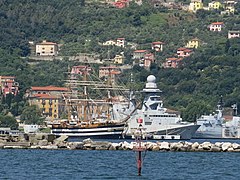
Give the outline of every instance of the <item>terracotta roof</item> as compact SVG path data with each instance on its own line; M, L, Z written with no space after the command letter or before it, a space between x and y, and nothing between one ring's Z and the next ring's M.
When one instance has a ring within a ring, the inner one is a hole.
M115 75L120 74L122 73L119 71L111 71L110 74L117 74Z
M178 48L177 51L183 51L188 48L180 47L182 48Z
M214 22L210 24L214 25L223 25L225 23L221 22Z
M125 40L125 38L116 38L119 40Z
M37 98L51 99L56 99L59 97L47 94L35 94L31 96Z
M181 47L182 48L178 48L177 51L192 52L192 50L187 48Z
M68 88L64 87L60 87L50 86L46 86L44 87L31 87L31 90L35 91L39 90L40 91L68 91Z
M6 80L5 82L9 83L13 83L15 81L13 80Z
M147 52L147 50L135 50L134 53L142 53Z
M37 43L37 45L57 45L57 43L44 41L40 43Z
M15 76L0 76L1 79L15 79Z
M166 44L163 42L157 41L159 42L152 42L152 44Z
M116 2L111 3L113 4L113 5L118 7L119 8L124 8L125 7L127 2L122 1L124 2L121 1L118 1Z
M105 67L99 67L99 69L117 69L119 67L113 66L109 66Z

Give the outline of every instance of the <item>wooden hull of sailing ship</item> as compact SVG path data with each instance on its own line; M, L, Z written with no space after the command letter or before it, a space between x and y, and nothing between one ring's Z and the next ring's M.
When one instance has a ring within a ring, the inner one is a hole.
M75 126L69 127L53 126L51 130L51 133L57 135L57 136L66 135L70 137L90 138L108 139L112 139L121 138L124 129L125 123L122 123L118 124L106 124L100 125L96 127L79 127Z

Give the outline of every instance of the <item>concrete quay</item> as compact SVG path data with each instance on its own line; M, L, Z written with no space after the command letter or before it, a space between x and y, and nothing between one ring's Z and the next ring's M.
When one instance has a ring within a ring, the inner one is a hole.
M11 135L0 135L0 149L37 149L60 150L64 149L69 150L133 150L137 144L135 141L129 142L125 141L117 143L106 141L94 141L89 138L84 140L81 142L67 142L68 136L62 136L57 138L55 135L49 134L23 134L16 137L12 137ZM236 143L224 142L218 142L214 143L206 142L201 143L195 142L194 143L185 141L174 142L158 141L154 142L144 141L143 140L142 145L147 151L172 152L233 152L240 152L240 144Z

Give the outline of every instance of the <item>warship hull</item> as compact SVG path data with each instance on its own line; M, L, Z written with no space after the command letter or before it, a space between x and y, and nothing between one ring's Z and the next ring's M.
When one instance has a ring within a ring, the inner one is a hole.
M190 140L196 131L199 127L199 125L180 125L175 125L171 127L164 127L164 126L156 128L159 130L148 131L144 131L146 140L147 139L177 139L186 140ZM130 138L128 137L134 138L134 136L132 136L133 133L129 134L126 134L126 137L124 138Z
M194 134L199 127L199 125L188 125L186 126L177 127L162 129L164 130L159 130L155 132L154 132L150 134L156 135L160 135L161 136L157 136L157 137L161 137L159 139L164 139L164 135L171 135L173 140L175 136L173 135L177 135L181 138L179 139L187 140L191 139ZM154 140L155 139L157 139L156 136L155 136Z
M213 128L211 129L209 128L205 130L197 130L195 134L194 133L193 138L198 139L214 139L223 138L222 133L222 127L217 127L219 128Z

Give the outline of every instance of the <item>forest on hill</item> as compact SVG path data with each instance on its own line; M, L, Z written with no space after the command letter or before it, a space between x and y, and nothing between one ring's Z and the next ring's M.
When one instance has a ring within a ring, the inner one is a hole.
M126 58L126 63L132 63L132 51L129 47L125 49L118 47L106 48L99 44L111 39L123 37L129 42L138 43L138 49L147 49L151 51L150 42L161 41L165 43L164 51L156 55L157 62L148 70L135 65L132 70L126 71L120 77L122 82L130 86L129 76L133 72L134 85L137 90L142 88L149 74L154 74L157 78L158 86L163 92L162 96L167 107L181 111L184 120L193 121L202 114L214 111L220 96L223 95L224 106L229 107L233 104L240 102L240 38L232 39L227 38L228 30L240 30L239 3L236 8L236 13L231 15L220 15L220 11L211 11L199 10L196 14L178 10L169 10L163 7L155 9L151 1L143 1L143 5L139 6L132 2L128 8L118 9L97 2L87 3L83 0L49 0L2 0L0 12L0 75L15 75L20 85L20 93L18 97L3 98L0 107L1 114L5 115L9 112L16 116L22 113L27 106L23 97L25 90L31 86L41 86L50 85L63 86L68 68L79 63L66 60L62 61L41 62L37 64L29 64L27 58L30 54L29 41L39 42L44 39L63 44L60 55L74 55L78 53L98 53L102 58L106 58L108 53L112 56L124 51ZM161 65L167 57L175 56L177 48L182 47L192 38L198 38L203 42L201 47L196 49L193 55L184 59L183 65L177 69L163 69ZM224 22L225 26L222 32L210 32L207 27L210 23L217 22Z

